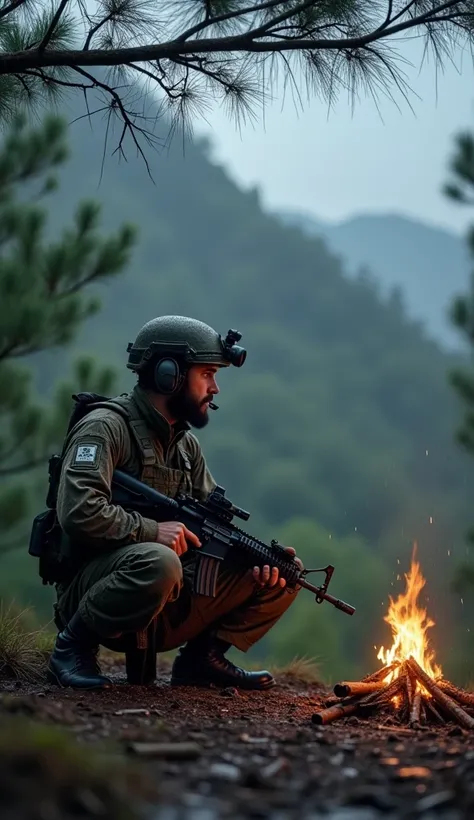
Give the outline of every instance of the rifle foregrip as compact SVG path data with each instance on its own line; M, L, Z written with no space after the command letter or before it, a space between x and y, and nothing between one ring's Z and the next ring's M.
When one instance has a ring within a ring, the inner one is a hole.
M291 555L287 555L283 549L278 550L274 547L268 546L239 532L234 538L235 546L241 549L257 564L263 565L267 564L273 567L277 567L281 577L285 578L288 584L296 584L301 571Z

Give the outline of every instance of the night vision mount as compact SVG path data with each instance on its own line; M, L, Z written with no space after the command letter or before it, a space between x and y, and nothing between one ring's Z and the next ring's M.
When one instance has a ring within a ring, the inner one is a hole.
M224 354L225 358L229 360L231 364L237 367L241 367L244 363L246 359L247 353L246 349L235 343L240 341L242 337L241 333L235 330L229 329L226 337L223 342Z

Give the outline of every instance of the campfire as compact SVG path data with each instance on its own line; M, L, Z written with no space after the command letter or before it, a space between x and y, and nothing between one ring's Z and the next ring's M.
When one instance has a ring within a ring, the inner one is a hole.
M386 651L382 645L376 657L383 664L381 668L359 681L341 681L334 686L334 696L327 699L324 708L312 716L315 724L326 724L351 715L370 716L378 712L397 718L399 723L404 723L414 730L426 724L442 724L453 722L466 729L474 729L474 694L460 689L444 679L441 667L434 662L434 653L430 648L427 632L435 623L428 616L426 610L418 605L418 597L425 584L419 563L416 559L416 544L410 569L406 577L406 589L394 601L391 596L388 612L384 619L391 626L393 641L391 648Z

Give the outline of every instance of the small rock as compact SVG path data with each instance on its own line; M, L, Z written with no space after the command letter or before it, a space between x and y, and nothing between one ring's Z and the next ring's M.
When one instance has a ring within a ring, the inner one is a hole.
M420 749L420 754L425 757L433 757L437 756L440 752L441 751L440 746L434 745L428 747Z
M358 770L352 767L347 767L342 769L342 772L341 772L343 776L349 779L353 779L357 777L359 773L358 774Z
M227 687L221 690L220 690L219 694L224 697L235 697L239 695L238 690L234 687Z
M329 761L332 765L337 766L341 765L344 759L344 755L343 752L339 752L329 758Z
M240 734L240 740L250 744L265 744L269 743L269 738L263 737L254 737L250 736L246 733Z
M214 778L219 780L223 780L231 782L237 782L240 778L240 769L235 765L227 763L212 763L209 770L209 775Z
M359 807L353 807L349 805L343 808L338 808L333 812L330 815L331 820L377 820L379 813L374 810L370 809L369 810L365 807L357 808Z
M322 745L331 745L331 742L329 738L322 732L316 732L313 737L316 742Z
M148 757L172 759L184 760L195 759L199 757L201 753L200 747L195 742L141 742L130 742L127 747L127 751L131 752L141 757Z
M84 809L88 815L97 816L102 816L106 814L106 807L100 798L92 791L88 788L80 788L69 797L71 804L71 808L75 808L75 813L84 813Z
M351 793L348 799L351 805L376 809L386 812L394 808L395 802L393 797L387 792L385 788L375 787L370 787L364 784L360 786L357 790Z
M151 712L147 709L143 708L130 708L128 709L124 709L114 712L114 715L119 716L123 716L142 715L149 716Z
M454 793L451 791L445 790L428 795L419 800L416 804L416 808L418 812L425 812L439 807L448 805L454 801L455 797Z
M261 770L262 776L265 779L270 779L280 774L284 771L289 768L289 761L285 758L278 758L267 765Z

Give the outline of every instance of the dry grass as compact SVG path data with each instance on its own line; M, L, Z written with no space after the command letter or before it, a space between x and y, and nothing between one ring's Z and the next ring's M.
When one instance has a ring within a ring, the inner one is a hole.
M46 657L50 650L54 639L45 629L31 630L31 614L29 609L18 610L14 604L9 604L7 608L2 604L0 608L0 676L15 678L19 680L33 682L43 678L46 662Z
M270 664L270 670L275 677L283 677L290 679L296 683L312 684L322 686L323 685L322 677L319 665L314 658L302 657L296 657L285 665Z

